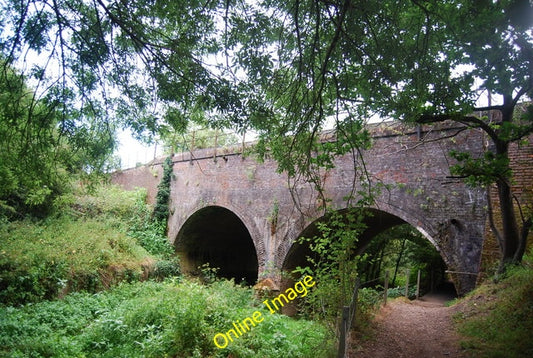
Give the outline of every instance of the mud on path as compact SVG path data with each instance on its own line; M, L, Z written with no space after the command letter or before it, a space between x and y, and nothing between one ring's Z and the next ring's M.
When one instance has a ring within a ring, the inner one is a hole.
M372 325L373 332L370 338L362 342L352 337L352 341L348 357L380 358L389 357L411 358L454 357L466 357L459 346L459 337L455 332L452 319L453 314L457 311L456 307L444 307L445 297L437 295L427 295L416 301L409 301L405 299L398 299L390 301L379 311Z

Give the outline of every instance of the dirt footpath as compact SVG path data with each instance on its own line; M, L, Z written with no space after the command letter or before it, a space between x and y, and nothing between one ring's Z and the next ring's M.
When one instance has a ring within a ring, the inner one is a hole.
M348 357L382 358L387 357L404 358L447 357L466 357L459 347L459 338L453 328L452 316L458 308L444 306L445 299L441 296L435 295L428 295L417 301L410 301L403 299L389 301L388 305L382 308L378 314L373 325L374 333L370 339L360 343L353 339Z

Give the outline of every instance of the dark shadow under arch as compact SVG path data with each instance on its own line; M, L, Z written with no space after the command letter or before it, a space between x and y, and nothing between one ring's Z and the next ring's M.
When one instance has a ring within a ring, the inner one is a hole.
M360 235L357 254L361 254L372 239L374 237L380 233L394 226L395 226L407 223L400 218L392 214L380 210L369 208L370 209L365 209L369 215L364 219L367 229ZM306 257L313 254L307 245L303 245L296 242L291 247L288 252L283 263L282 268L285 271L291 271L300 266L306 266L307 262ZM319 234L317 223L325 220L325 217L321 217L313 222L305 228L299 236L302 237L312 237ZM343 209L339 212L344 213L348 209Z
M219 268L218 275L225 278L233 278L237 283L243 280L248 284L253 284L257 281L258 273L258 261L255 247L249 231L239 217L228 209L218 206L209 206L195 212L184 224L180 230L175 241L176 250L181 259L184 271L190 273L196 273L199 266L208 263L210 267Z
M411 225L397 216L378 209L368 208L366 211L369 215L365 217L364 222L367 227L359 237L358 246L356 250L356 255L363 254L374 238L381 233L394 227L401 225ZM317 261L316 253L311 251L308 244L301 244L295 241L288 251L283 262L282 269L285 273L290 273L299 266L304 267L309 265L307 258L309 255ZM300 237L312 237L320 234L316 224L326 219L323 217L316 220L305 228L300 235ZM282 287L288 287L294 281L289 278L282 281ZM345 213L346 209L340 210L340 212ZM444 261L441 263L445 266ZM442 252L440 254L442 259Z

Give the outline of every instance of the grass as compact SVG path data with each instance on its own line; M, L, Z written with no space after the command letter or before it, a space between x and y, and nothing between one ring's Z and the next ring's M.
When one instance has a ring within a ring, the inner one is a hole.
M7 304L18 304L26 302L34 302L44 299L52 299L69 291L83 289L94 291L108 287L122 279L137 279L143 276L143 270L152 265L155 259L132 238L119 231L108 223L96 218L86 218L73 220L64 216L41 223L35 223L28 221L17 222L3 225L0 231L0 289L0 301Z
M123 280L130 281L145 279L154 274L158 276L173 275L178 273L176 260L169 256L173 249L159 228L149 223L151 208L144 202L146 194L144 190L124 191L114 186L101 186L93 193L80 193L63 197L58 202L58 214L39 221L30 219L12 222L0 221L0 304L15 305L61 297L70 292L82 290L93 292L108 288Z
M71 291L86 290L93 292L109 287L121 280L140 279L148 267L156 260L132 238L127 236L103 220L86 218L73 220L65 217L61 217L38 223L27 221L4 224L0 229L0 302L11 305L21 304L59 297Z
M5 259L20 265L30 265L34 263L37 255L39 260L66 264L69 269L75 269L82 272L90 272L111 265L119 265L125 268L138 269L140 262L149 258L147 251L138 244L135 239L129 237L101 219L87 218L73 220L69 218L62 217L37 224L30 222L18 222L5 226L0 233L0 240L2 240L2 254Z
M238 286L228 281L219 281L207 286L190 281L173 279L165 282L148 281L141 283L122 284L110 290L96 294L82 293L70 294L62 300L46 301L17 308L9 307L0 308L0 356L9 357L214 357L331 357L332 337L321 324L303 320L295 320L279 314L271 314L254 299L251 289ZM234 322L252 314L256 310L261 311L265 320L222 349L217 348L213 341L214 334L228 331Z
M490 358L503 357L510 358L533 357L533 342L531 334L533 330L533 252L524 259L523 265L511 268L505 277L496 282L487 282L475 290L459 303L461 312L456 315L459 332L464 336L462 347L473 356Z

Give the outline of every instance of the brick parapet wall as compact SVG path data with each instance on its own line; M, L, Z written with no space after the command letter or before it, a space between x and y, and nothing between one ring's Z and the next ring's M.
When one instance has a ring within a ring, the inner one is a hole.
M159 157L158 160L148 164L134 168L118 171L112 174L111 178L111 182L118 185L127 190L133 190L137 188L143 188L147 190L147 202L154 205L157 192L157 187L160 181L163 172L162 163Z

